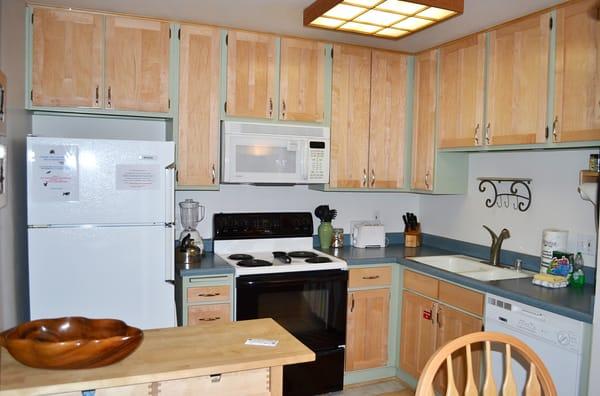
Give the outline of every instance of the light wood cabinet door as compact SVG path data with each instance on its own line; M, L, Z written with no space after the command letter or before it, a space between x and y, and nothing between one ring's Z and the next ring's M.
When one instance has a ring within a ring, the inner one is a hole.
M103 104L102 92L103 60L103 15L42 8L34 8L33 13L32 91L32 104L36 106L101 108Z
M490 45L488 62L487 107L488 126L486 125L485 138L486 144L497 145L526 144L545 142L545 135L547 112L547 95L550 19L549 12L522 19L490 32Z
M291 38L281 38L280 70L280 110L279 119L284 120L315 122L321 122L324 118L324 84L325 62L325 44L321 42Z
M438 349L447 343L457 338L470 333L482 331L483 327L483 321L479 318L467 314L442 304L438 306L437 319L438 325L437 346ZM454 381L460 394L464 394L464 389L466 382L467 369L466 364L466 353L464 349L452 354ZM438 389L445 391L447 372L444 364L435 378ZM475 345L472 350L473 366L475 368L479 367L482 355L482 350L481 346ZM479 383L479 370L474 370L475 383Z
M400 362L400 367L408 373L418 379L422 370L431 355L435 352L436 348L437 327L434 321L437 305L434 301L404 290L403 295L401 325Z
M106 16L106 79L105 88L106 102L105 107L111 109L167 113L169 108L169 22L118 16Z
M219 119L220 36L219 30L213 27L192 25L181 25L180 42L180 62L179 105L178 158L178 185L183 186L204 186L218 184L220 123Z
M360 370L370 368L381 367L387 364L390 288L355 291L348 294L347 322L346 358L345 367L346 371Z
M599 17L600 3L596 0L584 0L586 1L571 2L557 11L556 30L555 116L553 128L553 140L559 142L600 140L600 24Z
M258 33L231 30L228 34L227 43L228 48L227 65L227 92L226 113L231 116L273 119L274 111L275 48L276 37L271 35Z
M407 82L407 55L383 51L372 50L371 77L371 87L369 151L369 188L386 188L395 189L404 187L404 163L406 158L404 154L405 142Z
M437 63L437 50L430 50L415 57L414 113L412 144L413 144L412 161L412 169L411 188L421 190L433 191L434 176L435 134L436 97Z
M344 188L367 188L368 157L369 147L371 56L371 50L367 48L336 44L334 48L332 88L331 152L330 175L330 186Z
M483 141L482 137L484 101L484 77L486 44L484 32L455 42L451 44L440 48L439 110L438 114L439 136L438 147L443 148L479 146Z

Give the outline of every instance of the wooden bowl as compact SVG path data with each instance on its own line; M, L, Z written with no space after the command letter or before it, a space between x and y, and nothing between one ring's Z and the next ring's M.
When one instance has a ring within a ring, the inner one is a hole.
M143 339L143 333L140 329L128 326L125 322L113 319L90 319L82 317L65 317L63 318L34 320L0 333L0 342L16 360L30 367L50 369L79 369L100 367L112 364L123 359L133 352L140 344Z

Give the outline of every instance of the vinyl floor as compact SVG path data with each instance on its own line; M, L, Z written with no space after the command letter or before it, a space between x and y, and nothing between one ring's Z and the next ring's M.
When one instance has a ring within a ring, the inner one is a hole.
M381 381L362 384L351 385L342 391L327 394L327 396L414 396L414 390L410 389L402 382L396 379L387 379Z

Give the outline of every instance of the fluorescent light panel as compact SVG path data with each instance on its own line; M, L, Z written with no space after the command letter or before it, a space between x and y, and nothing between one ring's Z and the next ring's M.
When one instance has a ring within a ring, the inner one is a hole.
M431 6L437 4L435 0L425 0L426 5L408 1L394 0L341 0L333 6L325 5L326 10L318 9L319 16L314 17L315 13L307 17L307 10L315 6L322 7L319 3L328 0L318 0L305 10L305 25L335 30L348 31L388 38L397 38L405 36L461 13L463 4L455 5L454 10ZM313 18L311 21L306 18Z

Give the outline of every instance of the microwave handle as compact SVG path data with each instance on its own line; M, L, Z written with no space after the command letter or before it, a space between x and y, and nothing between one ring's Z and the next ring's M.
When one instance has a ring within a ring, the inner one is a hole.
M302 172L301 176L303 180L308 180L308 163L309 149L305 142L305 146L302 150L301 165Z

